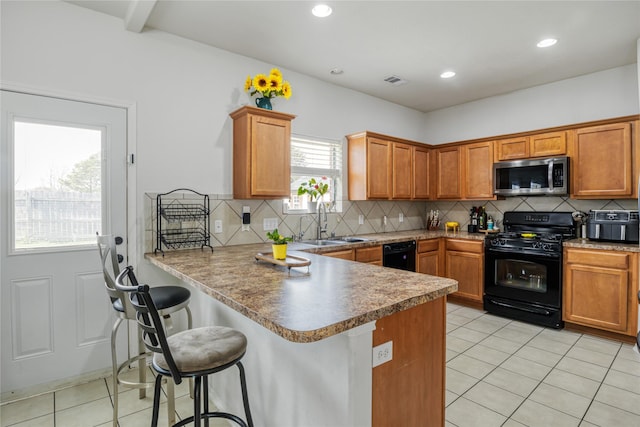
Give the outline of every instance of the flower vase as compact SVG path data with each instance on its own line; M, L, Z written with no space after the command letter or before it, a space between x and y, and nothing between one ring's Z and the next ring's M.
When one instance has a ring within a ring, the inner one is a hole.
M315 214L317 211L317 201L310 201L307 206L310 213Z
M257 107L269 110L272 110L272 106L271 103L270 98L260 97L262 98L256 98L255 101Z
M274 259L279 260L285 260L287 256L287 244L273 244L272 246L272 250Z

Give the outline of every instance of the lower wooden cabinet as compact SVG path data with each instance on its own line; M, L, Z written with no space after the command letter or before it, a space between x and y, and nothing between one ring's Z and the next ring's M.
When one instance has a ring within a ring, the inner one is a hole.
M637 314L638 306L636 298L638 291L638 254L624 251L611 251L564 248L563 321L580 325L631 336L635 336L637 331Z
M360 262L373 264L382 266L382 245L376 245L378 246L350 249L345 249L323 253L322 255L331 257Z
M372 246L374 247L360 248L355 248L355 261L377 265L382 266L382 245Z
M442 264L441 241L440 237L435 239L418 240L417 244L416 263L416 272L437 276L441 276L443 272Z
M482 303L483 296L484 266L484 242L481 240L471 240L447 238L445 241L445 276L454 279L458 281L458 291L449 295L471 301L478 303Z
M322 255L337 258L354 261L355 259L355 253L354 249L345 249L347 250L342 250L330 252L322 253Z

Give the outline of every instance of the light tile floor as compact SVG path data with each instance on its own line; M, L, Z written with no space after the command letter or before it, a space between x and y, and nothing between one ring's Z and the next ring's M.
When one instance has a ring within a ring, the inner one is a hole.
M449 303L447 307L447 355L446 426L469 427L514 427L525 426L534 427L567 426L640 427L640 355L633 351L633 345L568 331L544 328L491 315L482 311Z
M634 352L632 345L563 330L559 331L535 326L490 315L482 311L448 303L447 328L447 354L446 423L448 427L477 427L565 426L640 427L640 355ZM112 427L112 394L110 377L0 406L0 425L19 427ZM149 425L153 396L140 400L136 390L120 389L120 427L136 427ZM178 418L192 414L192 402L188 395L187 381L176 388L176 411ZM160 426L167 426L166 397L160 409ZM212 427L226 425L223 420L214 420Z

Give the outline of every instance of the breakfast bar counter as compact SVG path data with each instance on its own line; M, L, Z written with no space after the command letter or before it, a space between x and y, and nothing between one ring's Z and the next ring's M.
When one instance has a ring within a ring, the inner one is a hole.
M270 244L254 244L199 250L186 250L144 255L150 263L192 288L192 306L195 326L214 324L234 327L247 335L249 345L244 361L247 372L250 399L255 426L374 426L400 422L401 425L444 426L444 397L446 314L445 295L458 290L455 280L338 259L296 249L305 249L304 245L290 244L289 255L307 258L312 263L307 267L288 268L255 259L256 254L270 252ZM236 375L225 371L214 376L210 390L216 404L223 409L243 413ZM390 361L373 366L372 348L383 343L390 344Z

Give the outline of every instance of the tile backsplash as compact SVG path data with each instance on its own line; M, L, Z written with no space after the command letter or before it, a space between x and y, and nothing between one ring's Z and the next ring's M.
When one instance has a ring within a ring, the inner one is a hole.
M574 200L567 197L510 197L503 200L489 201L429 201L425 202L403 201L342 201L342 212L328 212L327 235L344 236L423 229L426 225L426 218L430 210L439 210L442 225L447 221L459 221L461 231L467 229L470 209L474 206L485 206L488 215L493 217L498 227L502 225L503 213L507 211L580 211L587 212L592 209L638 209L637 200ZM276 219L280 233L289 236L298 236L302 233L304 239L316 239L317 214L285 214L282 200L236 200L230 195L210 195L210 218L211 246L235 245L264 242L267 240L263 225L265 219ZM156 194L147 193L145 199L145 252L152 252L156 246ZM248 231L242 231L242 206L249 206L251 213L251 223ZM173 198L184 200L193 198L193 194L171 193ZM218 219L222 224L222 232L215 233L214 224ZM364 217L364 224L359 224L359 215ZM401 213L404 222L399 222ZM199 196L195 201L202 201Z

